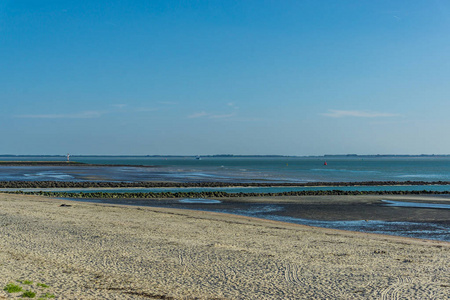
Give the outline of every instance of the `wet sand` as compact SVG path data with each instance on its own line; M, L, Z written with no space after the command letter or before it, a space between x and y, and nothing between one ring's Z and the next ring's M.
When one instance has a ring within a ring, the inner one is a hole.
M441 222L450 224L450 210L407 207L389 207L382 200L390 200L406 202L431 203L443 203L450 204L450 198L440 195L432 196L404 195L400 196L380 195L365 195L363 196L326 196L286 197L285 201L281 198L277 200L279 204L284 202L287 208L282 214L288 216L309 219L332 220L375 220L403 222Z
M441 240L450 242L450 208L450 200L448 196L435 195L417 196L411 195L393 196L381 195L347 196L317 196L237 197L169 199L115 198L75 199L79 201L114 204L189 209L228 213L306 225L347 230L397 235L401 236ZM445 206L445 208L411 207L400 207L392 206L386 201L392 201L402 204L438 205Z
M332 221L343 220L373 220L409 222L433 222L450 224L450 209L436 209L412 207L390 207L382 200L391 200L405 202L430 203L437 204L450 204L450 198L442 195L430 196L404 195L400 196L384 195L365 195L361 196L343 195L329 195L325 196L283 196L271 197L267 196L257 197L231 197L209 198L218 202L197 201L199 203L184 204L177 199L123 199L119 198L109 199L77 199L77 201L93 201L100 203L151 206L156 206L202 210L227 210L232 211L232 209L244 211L254 205L281 205L284 209L273 213L281 216L317 220L328 220Z
M40 294L48 292L60 299L331 299L446 299L450 291L450 243L317 228L273 221L216 213L186 210L87 203L31 196L0 194L0 287L18 280L31 280L33 284L23 286ZM1 290L0 298L19 298L21 293L11 294ZM37 283L45 283L49 288L38 287Z

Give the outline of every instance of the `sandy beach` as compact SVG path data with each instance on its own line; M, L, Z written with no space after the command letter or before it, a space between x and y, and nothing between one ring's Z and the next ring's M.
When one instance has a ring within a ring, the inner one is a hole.
M20 298L23 292L9 293L2 289L10 282L35 292L37 298L43 295L55 295L56 299L448 299L450 292L450 243L325 229L216 213L173 209L86 203L31 196L0 194L0 299Z

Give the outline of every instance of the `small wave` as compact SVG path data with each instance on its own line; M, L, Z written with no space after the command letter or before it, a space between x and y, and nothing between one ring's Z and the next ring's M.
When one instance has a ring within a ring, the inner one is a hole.
M62 173L46 172L41 172L39 173L31 174L25 173L27 174L23 174L23 176L32 179L40 179L44 178L61 179L61 180L68 179L73 179L74 177L70 175Z
M311 169L311 171L329 172L340 172L357 173L372 173L370 174L376 173L380 173L379 171L369 170L356 170L340 169L336 169L322 168L320 169Z
M437 174L408 174L404 175L399 175L395 177L404 178L439 178L446 177L445 175Z
M236 214L249 215L255 215L268 213L280 211L282 211L285 209L281 206L275 205L264 205L266 206L262 206L252 207L248 209L243 210L239 210L232 212Z
M136 167L120 167L118 170L122 172L137 172L135 171L139 170L144 168Z
M201 177L208 178L228 178L230 177L212 174L192 172L193 173L189 173L173 174L174 173L161 174L161 176L179 178L185 178L198 177L203 178Z
M75 178L72 176L67 174L61 173L47 173L43 172L45 173L37 173L36 175L40 177L48 177L58 179L68 179Z

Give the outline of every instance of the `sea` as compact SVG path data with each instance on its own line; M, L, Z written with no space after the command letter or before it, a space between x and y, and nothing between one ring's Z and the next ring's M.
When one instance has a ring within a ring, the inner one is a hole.
M118 166L69 167L61 166L1 166L0 181L11 180L40 181L49 180L72 181L162 181L185 182L261 182L280 183L333 182L388 181L450 181L450 156L432 157L321 157L171 157L116 156L73 156L70 160L83 163L103 165L122 165ZM65 161L66 157L0 157L1 161Z
M70 156L71 161L92 164L91 166L22 166L0 165L0 181L119 181L130 182L153 181L186 182L272 183L272 187L234 187L105 189L99 191L118 192L138 192L225 191L229 193L251 192L266 193L309 190L349 190L370 191L389 190L418 191L432 191L449 192L439 197L448 197L448 201L439 206L427 206L425 202L423 207L417 209L417 202L391 203L379 197L388 210L408 206L412 209L430 210L429 212L438 211L441 217L436 221L385 221L376 219L350 220L341 215L334 220L324 220L316 218L303 219L287 211L300 209L285 205L260 202L245 203L245 200L225 205L216 199L181 199L161 201L142 201L122 200L121 204L168 207L222 212L314 226L357 231L450 241L450 185L436 183L440 181L450 181L450 156L403 157L399 156L364 156L280 157L192 156L157 156ZM364 182L367 181L396 181L398 185L363 186L287 187L277 186L277 183L340 182ZM3 157L0 161L65 161L67 157L59 156L21 156ZM83 201L110 203L118 203L116 199L92 199ZM435 182L433 185L409 185L407 181ZM89 189L71 189L65 191L85 192Z

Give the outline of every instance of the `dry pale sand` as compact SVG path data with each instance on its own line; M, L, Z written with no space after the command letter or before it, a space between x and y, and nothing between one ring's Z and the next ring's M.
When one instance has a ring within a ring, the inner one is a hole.
M31 280L33 284L19 284L38 293L37 297L45 293L55 294L56 299L448 299L450 294L450 243L339 231L212 213L182 210L102 205L67 201L31 196L0 194L0 299L19 298L21 293L7 293L2 287L18 280ZM37 283L45 283L49 288L38 287Z

